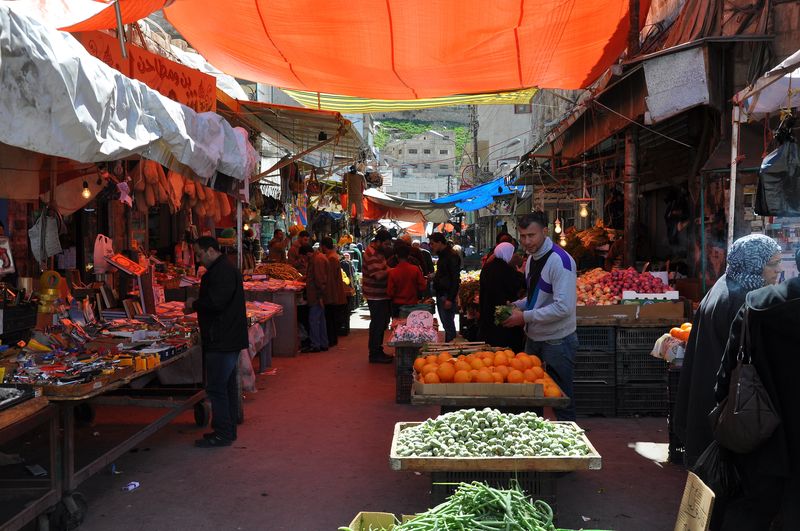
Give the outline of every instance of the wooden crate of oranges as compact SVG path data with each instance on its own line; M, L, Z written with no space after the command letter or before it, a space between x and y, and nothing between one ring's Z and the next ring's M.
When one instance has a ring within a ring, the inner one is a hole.
M430 352L417 358L414 362L414 377L413 394L417 397L467 397L471 399L478 397L488 397L484 404L490 404L492 398L515 398L515 404L521 405L558 407L566 405L570 401L543 368L541 360L536 356L504 349L493 350L487 349L454 355L449 351Z

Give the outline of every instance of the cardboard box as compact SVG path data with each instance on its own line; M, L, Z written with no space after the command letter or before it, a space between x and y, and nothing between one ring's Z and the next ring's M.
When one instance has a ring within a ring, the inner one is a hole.
M636 320L637 305L624 305L616 304L618 305L598 306L577 306L576 314L578 318L589 321L593 319L602 320L609 320L613 319L626 320Z
M703 482L700 478L693 473L689 472L676 523L674 527L675 531L707 531L710 523L710 518L713 508L715 497L714 492L707 486Z
M643 305L639 306L638 317L639 320L657 319L664 319L673 321L676 325L680 325L684 321L685 305L681 300L674 302L662 302Z
M414 394L421 395L460 396L496 396L519 397L544 397L544 387L542 384L524 383L504 383L500 384L492 383L451 383L429 384L422 383L415 379L414 384Z

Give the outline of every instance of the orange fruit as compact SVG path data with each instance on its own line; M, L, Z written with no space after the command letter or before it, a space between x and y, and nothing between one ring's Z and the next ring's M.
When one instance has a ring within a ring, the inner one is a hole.
M686 323L681 324L680 329L685 331L686 330L691 330L692 328L692 323L688 322L684 322Z
M496 372L492 373L495 383L504 383L504 378L501 373Z
M444 363L438 367L436 373L439 379L442 383L446 383L453 382L454 376L456 371L452 363Z
M523 371L525 368L523 362L519 359L514 359L510 360L509 364L512 369L519 371Z
M425 365L424 365L422 370L422 374L425 375L429 373L435 373L438 369L438 364L434 363L429 363Z
M495 366L495 372L500 374L505 378L506 378L510 370L506 365Z
M426 356L426 363L430 364L434 363L438 363L438 357L435 355L431 354L431 355Z
M440 380L438 376L435 372L430 372L425 375L424 379L426 384L436 384L440 383Z
M458 371L469 371L473 368L471 366L468 362L460 360L455 362L455 369Z
M523 372L524 377L525 381L529 381L532 382L536 380L537 376L533 369L525 369Z
M466 360L467 356L466 356L463 354L462 354L457 357L458 362L459 361L463 361Z
M521 371L514 369L509 372L506 380L510 383L522 383L524 380L524 375Z
M494 383L494 378L491 372L486 369L482 369L478 371L476 379L477 383Z
M476 369L472 369L469 371L472 381L475 381L477 377L477 375L479 371Z
M543 369L540 367L535 366L530 369L529 370L533 372L535 374L535 378L532 379L534 380L539 379L544 377L545 373Z
M464 370L460 370L455 373L453 381L456 383L468 383L472 381L472 377L469 371Z
M503 352L498 352L495 356L493 361L495 366L507 365L508 363L508 359L505 353Z
M485 367L484 363L479 359L475 358L470 361L470 363L471 367L476 370L480 369Z
M535 380L534 379L534 383L538 384L542 384L542 385L546 384L546 380L542 378L540 378Z
M544 396L547 397L560 397L563 395L562 394L560 390L557 386L549 385L545 385L544 390Z
M440 363L444 363L452 359L452 355L448 352L443 352L438 355L438 362Z
M529 357L535 367L536 366L540 367L542 366L542 362L540 358L538 356L534 355L530 355Z
M516 356L525 355L527 356L528 354L524 352L520 352L516 354Z
M532 361L530 357L526 356L527 357L521 357L517 359L521 362L525 370L529 369L534 366Z
M418 357L414 362L413 367L416 372L421 372L423 368L426 364L427 363L425 358L423 357Z

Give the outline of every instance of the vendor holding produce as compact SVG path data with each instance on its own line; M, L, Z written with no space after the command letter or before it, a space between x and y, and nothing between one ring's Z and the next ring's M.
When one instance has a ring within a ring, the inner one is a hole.
M524 337L519 328L506 328L495 323L495 312L497 307L505 305L518 299L525 289L525 276L508 263L516 252L512 243L502 242L495 247L493 254L494 258L487 261L481 271L480 278L479 306L480 310L478 333L478 339L494 346L510 348L515 352L521 351L524 345Z
M525 352L539 356L546 365L547 372L567 396L573 397L573 372L578 341L576 334L576 265L574 260L561 246L556 246L548 236L546 215L542 212L535 212L524 216L518 221L520 243L529 255L525 269L527 297L517 300L511 316L502 324L506 327L524 326L527 337ZM558 420L572 421L576 419L574 401L568 407L555 410Z

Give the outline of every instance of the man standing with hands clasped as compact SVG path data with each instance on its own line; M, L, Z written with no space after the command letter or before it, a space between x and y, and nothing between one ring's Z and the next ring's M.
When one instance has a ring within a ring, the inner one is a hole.
M554 244L548 236L546 215L542 212L535 212L524 216L518 222L520 243L529 255L525 269L527 296L513 303L515 307L512 314L503 324L507 327L524 326L527 337L525 348L526 353L538 355L546 365L546 370L567 397L573 398L573 373L578 342L576 334L576 265L574 259L562 248ZM558 420L571 421L576 419L574 399L566 409L554 409Z
M211 402L213 432L203 435L203 439L195 441L197 447L217 447L230 446L237 436L238 408L238 396L237 385L239 352L248 347L248 332L242 276L220 251L217 239L203 235L194 245L195 258L207 269L201 280L199 299L187 298L184 313L197 312L206 367L206 392Z

